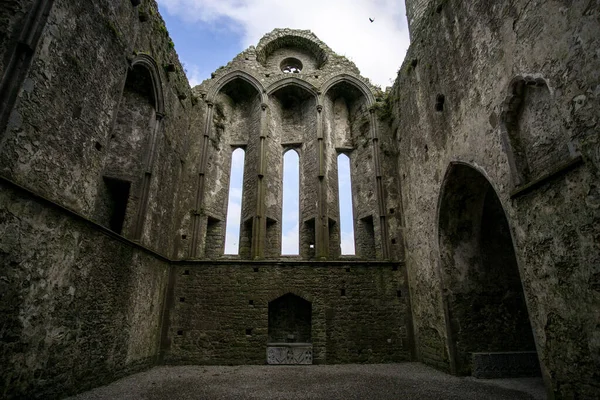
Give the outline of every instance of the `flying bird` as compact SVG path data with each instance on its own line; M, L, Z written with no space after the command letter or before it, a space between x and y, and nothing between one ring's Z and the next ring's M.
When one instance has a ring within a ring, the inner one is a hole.
M369 19L372 24L374 21L374 19L370 18Z

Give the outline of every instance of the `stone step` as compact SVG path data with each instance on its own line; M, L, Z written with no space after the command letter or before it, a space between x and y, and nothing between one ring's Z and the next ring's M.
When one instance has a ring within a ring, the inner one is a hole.
M516 352L488 352L472 353L472 376L478 378L485 378L489 379L500 378L532 377L541 375L538 357L536 351L520 351Z

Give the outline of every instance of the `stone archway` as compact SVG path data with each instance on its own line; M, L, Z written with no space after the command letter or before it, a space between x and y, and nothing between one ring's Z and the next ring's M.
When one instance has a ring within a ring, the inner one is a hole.
M291 293L288 293L270 302L268 310L269 312L268 318L269 324L268 333L269 341L267 349L267 360L269 364L312 364L312 304L308 301Z
M498 196L489 182L480 172L464 164L452 164L446 176L439 209L439 238L443 291L448 310L449 343L457 374L491 378L499 377L539 375L539 364L516 258L507 219Z

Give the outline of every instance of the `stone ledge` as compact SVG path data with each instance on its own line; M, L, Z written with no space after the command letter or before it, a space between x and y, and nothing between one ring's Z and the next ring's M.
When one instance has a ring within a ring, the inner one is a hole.
M582 155L579 155L564 163L559 165L555 168L549 172L543 175L536 179L516 188L511 192L510 196L512 199L516 198L536 189L538 187L545 183L549 180L553 178L569 171L579 165L583 163Z
M472 353L472 376L476 378L485 378L489 379L527 377L535 377L541 375L538 357L536 351L520 351L518 352L500 352L478 353Z

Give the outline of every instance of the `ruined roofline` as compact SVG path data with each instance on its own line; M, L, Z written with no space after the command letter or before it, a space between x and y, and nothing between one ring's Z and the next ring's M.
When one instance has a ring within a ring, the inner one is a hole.
M256 58L261 64L265 65L268 58L273 52L280 48L287 47L297 47L311 52L315 57L318 63L319 67L323 66L328 60L330 54L335 54L330 48L309 30L296 30L287 28L285 29L275 29L261 38L256 48Z

